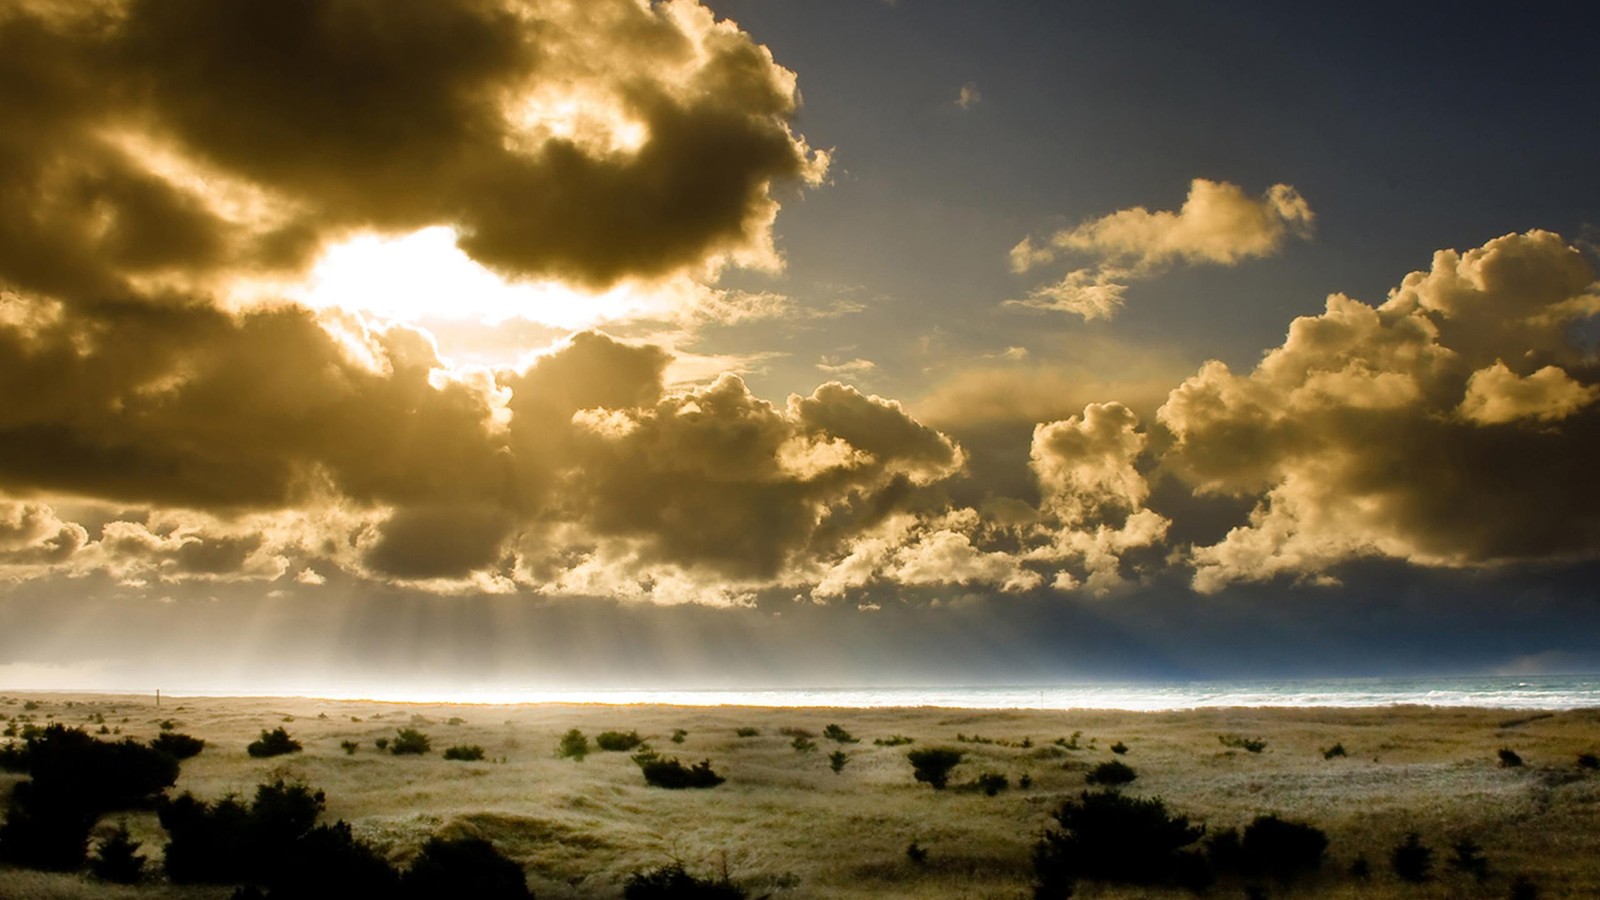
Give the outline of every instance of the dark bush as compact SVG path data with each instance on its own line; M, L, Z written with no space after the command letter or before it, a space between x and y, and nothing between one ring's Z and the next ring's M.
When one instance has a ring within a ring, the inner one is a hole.
M928 855L928 851L924 848L914 839L908 845L906 849L906 855L909 861L915 865L922 865L926 862Z
M624 900L745 900L748 892L729 881L725 875L717 879L699 878L689 874L679 862L647 872L633 873L624 884Z
M1197 853L1183 850L1200 839L1204 832L1203 826L1191 826L1187 817L1170 815L1161 799L1134 799L1115 792L1084 792L1079 800L1066 802L1052 815L1060 827L1047 829L1035 848L1036 897L1058 897L1069 893L1075 881L1085 878L1146 885L1197 882L1206 865Z
M27 758L26 743L8 743L0 747L0 771L22 774L27 772ZM16 729L8 729L14 734Z
M1481 884L1487 880L1489 875L1488 861L1483 852L1483 848L1470 838L1463 838L1452 844L1452 856L1448 864L1455 870L1472 877Z
M400 876L375 849L355 839L347 822L340 821L330 825L317 825L295 840L291 851L268 879L271 900L351 900L355 898L394 897L400 885Z
M913 774L916 781L930 784L935 790L943 790L947 783L950 771L962 761L964 755L962 751L946 748L925 748L907 752L907 757L914 770Z
M502 855L487 841L475 838L447 840L435 838L427 842L410 868L402 878L402 896L408 900L433 900L450 897L472 898L476 900L533 900L521 866Z
M823 731L823 737L827 739L841 744L850 743L859 743L859 739L855 738L852 734L837 724L828 724Z
M1219 735L1219 741L1224 747L1243 749L1251 753L1261 753L1267 745L1265 740L1258 738L1253 738L1237 735Z
M605 731L595 736L595 744L603 751L624 752L634 749L643 743L643 738L635 731L624 733L616 731Z
M670 738L671 742L679 744L684 742L688 734L687 730L681 729L675 729Z
M174 732L164 732L150 742L152 749L165 753L180 761L195 757L201 753L205 745L205 741L188 735Z
M798 753L807 753L815 751L817 748L815 741L804 736L796 735L791 743L791 747Z
M431 741L428 736L421 732L410 728L398 729L396 736L389 745L390 752L394 755L422 755L431 751Z
M1391 851L1391 866L1397 877L1404 881L1415 883L1427 882L1431 877L1432 863L1432 850L1422 843L1418 833L1412 831Z
M345 740L340 743L341 749L348 755L354 755L359 747L359 742L349 740Z
M1110 746L1110 750L1117 755L1125 755L1129 749L1123 742L1119 741Z
M1137 778L1137 774L1133 768L1117 760L1111 760L1098 765L1085 775L1085 782L1091 785L1117 786L1129 783Z
M1539 892L1537 885L1524 874L1519 874L1514 879L1508 896L1510 900L1538 900Z
M789 726L779 727L779 734L786 737L793 737L814 738L816 735L808 730L803 728Z
M83 868L90 834L99 814L73 800L39 790L36 782L23 782L14 787L4 823L0 825L0 862L29 868L56 871L73 871Z
M829 758L829 762L830 768L835 774L839 774L848 762L849 758L846 752L840 750L830 753Z
M142 879L146 860L136 853L142 843L132 841L125 825L120 825L100 843L90 861L90 869L95 878L104 881L122 884L134 884Z
M588 738L579 730L575 728L565 733L558 744L557 753L558 758L572 758L580 761L586 757L590 750Z
M156 796L176 782L180 766L174 757L128 739L117 742L101 741L81 731L53 723L29 739L26 746L27 769L37 789L59 802L70 802L83 809L99 813L122 809L148 808Z
M377 750L382 751L386 750L389 746L390 740L386 737L380 737L374 740L374 745Z
M1600 769L1600 757L1593 753L1580 753L1577 758L1577 764L1580 768L1587 769Z
M746 738L759 736L761 732L759 728L751 727L738 727L735 731L736 736L742 738Z
M900 735L894 735L887 738L878 738L873 741L874 745L890 747L910 744L914 743L914 739Z
M671 789L700 788L712 788L726 781L711 769L708 759L687 767L683 766L677 759L656 757L641 761L640 766L646 782L653 786Z
M1521 757L1514 750L1507 748L1502 748L1497 752L1500 766L1509 768L1514 767L1522 767L1524 763Z
M302 750L301 744L290 737L287 731L280 726L270 732L263 730L259 739L247 745L247 752L251 757L264 758L298 752Z
M1325 833L1311 825L1289 821L1270 815L1258 817L1245 828L1242 841L1242 871L1246 873L1267 875L1283 882L1289 882L1302 875L1314 872L1320 869L1328 841Z
M1358 855L1352 862L1349 867L1349 875L1355 879L1365 881L1371 877L1371 865L1367 858L1363 855Z
M458 761L482 761L485 756L485 751L481 746L473 745L457 745L446 749L443 754L443 759Z
M1009 788L1010 784L1007 776L999 773L986 772L979 775L973 784L987 796L992 797Z
M247 808L237 797L227 797L209 805L187 793L163 804L158 811L161 824L169 834L164 864L168 877L175 882L272 884L284 869L299 840L311 831L326 802L323 793L302 784L280 781L259 785L252 803Z
M1325 760L1331 760L1337 757L1343 757L1347 756L1346 750L1341 743L1337 743L1321 752Z

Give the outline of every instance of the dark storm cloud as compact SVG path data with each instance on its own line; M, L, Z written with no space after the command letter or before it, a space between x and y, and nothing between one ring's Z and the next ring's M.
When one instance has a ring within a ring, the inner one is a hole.
M511 276L563 278L595 285L704 267L730 255L770 261L771 182L819 175L824 165L787 126L797 107L793 78L746 36L692 5L647 6L624 0L585 4L472 0L419 4L358 0L214 3L201 0L131 0L73 7L21 2L0 17L0 192L8 200L0 232L0 280L65 298L125 295L136 277L198 277L304 265L323 242L355 230L408 231L432 225L454 225L468 255Z

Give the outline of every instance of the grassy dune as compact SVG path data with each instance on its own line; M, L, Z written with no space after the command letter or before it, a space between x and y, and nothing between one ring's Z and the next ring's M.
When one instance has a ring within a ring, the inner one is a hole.
M399 863L432 834L484 836L523 865L539 898L618 897L627 874L678 860L700 875L725 870L754 893L786 898L973 898L1029 896L1031 845L1061 801L1084 790L1084 774L1097 763L1120 757L1139 773L1126 793L1162 797L1170 808L1217 828L1244 825L1258 814L1274 813L1321 827L1331 839L1323 876L1272 896L1451 898L1507 896L1513 874L1532 875L1543 898L1600 896L1600 773L1577 767L1578 753L1600 751L1600 710L1551 714L1424 708L1368 710L1238 709L1165 713L731 708L570 705L484 706L418 705L283 698L164 698L17 694L0 702L0 714L98 729L97 714L124 736L152 739L165 721L208 742L203 754L185 762L177 788L207 798L252 794L257 783L279 777L301 780L327 792L326 821L340 818ZM648 787L627 753L593 751L583 762L555 757L556 742L571 727L587 732L638 730L656 750L689 763L707 758L728 782L712 790L670 791ZM123 889L72 876L0 868L0 897L226 898L231 889L147 885ZM1435 851L1437 879L1423 886L1404 885L1389 872L1388 851L1407 831L1418 831ZM905 752L927 745L957 747L967 754L942 793L915 782ZM1484 847L1493 873L1485 886L1448 870L1449 845L1468 836ZM254 760L244 750L262 731L282 725L306 748L299 754ZM433 753L396 757L374 747L402 727L429 734ZM158 858L165 838L152 813L121 814L146 854ZM1007 775L1013 788L992 798L966 786L984 771ZM1151 897L1151 891L1085 883L1079 897ZM457 743L481 745L485 762L445 761L441 751ZM1359 853L1372 862L1371 882L1353 882L1344 872ZM830 722L843 726L862 741L839 746L821 735ZM1259 754L1223 745L1220 736L1259 738L1267 744ZM818 749L800 754L782 728L808 730ZM841 748L850 756L841 774L830 771L828 754ZM1513 748L1527 765L1502 768L1496 753ZM913 839L929 853L921 866L906 858ZM874 746L893 734L914 738L909 746ZM1322 751L1337 742L1349 755L1325 760ZM1076 751L1052 743L1081 731ZM668 740L677 728L688 732L681 745ZM1109 748L1120 740L1129 751L1116 758ZM0 775L4 792L22 776ZM360 743L353 756L340 749L345 740ZM760 729L758 736L738 737L740 727Z

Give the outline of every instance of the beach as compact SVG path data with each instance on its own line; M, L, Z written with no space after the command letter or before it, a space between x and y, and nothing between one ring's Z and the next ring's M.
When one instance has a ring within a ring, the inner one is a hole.
M1517 875L1527 876L1545 898L1600 896L1600 772L1578 766L1579 754L1600 752L1600 710L1547 711L1410 706L1360 709L1214 708L1168 711L800 708L581 704L461 705L280 698L161 697L123 695L7 694L0 711L16 725L59 723L146 741L167 730L203 738L205 751L184 763L173 794L251 797L257 784L283 778L326 792L325 822L346 820L356 836L403 864L430 835L483 837L521 865L539 898L619 897L628 875L678 861L694 874L727 876L756 896L787 898L971 898L1031 896L1033 846L1063 801L1079 797L1094 766L1119 759L1138 775L1122 792L1165 800L1168 808L1216 832L1269 814L1314 825L1329 837L1321 872L1290 885L1271 884L1271 896L1386 897L1505 897ZM124 821L158 876L132 888L108 885L80 876L0 868L0 897L228 897L232 887L173 886L158 877L163 833L152 811L107 815L101 827ZM569 732L637 732L656 752L688 764L706 759L725 782L710 790L667 790L647 785L630 753L594 749L582 760L557 757L557 744ZM1434 879L1419 885L1402 882L1389 869L1390 850L1410 831L1434 850ZM964 754L942 792L914 780L908 750L946 746ZM1450 869L1451 845L1465 837L1480 845L1489 865L1487 881ZM304 747L295 754L253 759L245 745L280 726ZM376 746L411 728L431 739L427 754L397 756ZM1164 890L1085 882L1076 897L1165 896ZM442 753L451 746L481 746L483 761L447 761ZM972 784L985 773L1005 776L1007 787L990 796ZM1348 874L1358 856L1370 863L1369 879ZM843 744L824 736L832 724L857 741ZM1523 765L1505 766L1500 750L1511 750ZM0 774L6 792L24 775ZM927 854L919 863L906 852L913 843ZM829 763L834 752L846 754L838 772Z

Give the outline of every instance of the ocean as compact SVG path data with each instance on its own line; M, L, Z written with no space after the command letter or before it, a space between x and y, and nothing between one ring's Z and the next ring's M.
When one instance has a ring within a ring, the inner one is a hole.
M853 708L930 707L934 708L1161 711L1221 707L1376 707L1399 705L1555 710L1600 707L1600 675L1573 675L1223 680L1148 682L1117 681L1046 684L668 689L650 688L548 688L492 686L415 688L396 685L285 685L187 690L172 684L164 696L282 696L420 703L506 704L531 703L655 704L688 706L830 707ZM149 691L85 688L86 693L153 693Z
M1600 675L1545 675L1275 680L1225 680L1174 682L1096 682L1009 685L706 689L522 689L491 688L429 691L295 691L309 695L350 699L501 704L544 702L702 706L824 707L868 708L927 707L990 709L1087 709L1155 711L1218 707L1377 707L1397 705L1445 706L1553 710L1600 707Z

